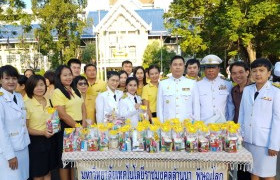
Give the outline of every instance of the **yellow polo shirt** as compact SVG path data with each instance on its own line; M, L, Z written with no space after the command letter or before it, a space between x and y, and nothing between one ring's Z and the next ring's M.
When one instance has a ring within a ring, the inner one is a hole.
M54 107L59 106L64 106L65 108L66 113L72 117L75 121L81 121L82 119L82 110L83 98L78 96L73 92L74 98L72 95L70 100L59 90L61 89L55 89L52 96L51 100Z
M150 110L152 113L156 112L157 97L158 87L152 84L153 83L149 83L143 87L142 98L143 99L147 100L148 102L149 100L149 104Z
M105 81L99 80L97 79L95 83L91 85L91 83L89 86L86 95L85 103L87 115L87 119L89 119L93 120L94 123L96 123L96 110L95 106L96 98L98 94L107 90L107 83Z
M49 100L46 99L47 103L46 107L42 107L44 106L38 102L35 98L29 99L29 98L25 101L26 113L26 117L28 121L28 128L32 128L31 129L44 131L46 128L46 120L48 120L49 119L51 115L47 112L47 108L51 106L50 105Z

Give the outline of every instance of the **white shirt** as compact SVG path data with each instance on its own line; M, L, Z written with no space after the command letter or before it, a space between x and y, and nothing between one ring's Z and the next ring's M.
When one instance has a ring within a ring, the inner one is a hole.
M142 102L141 97L136 95L134 96L127 92L126 95L126 97L120 99L119 104L119 114L120 116L131 120L131 123L133 127L136 127L140 119L139 110L138 111L135 107L135 103L136 104L134 99L136 96L137 102L138 104L142 104Z
M118 103L120 99L123 95L123 92L116 89L114 93L108 86L106 91L102 93L98 94L96 101L96 115L97 123L104 123L104 119L106 114L110 114L114 111L116 112L114 113L118 113ZM116 95L116 100L114 99L114 95Z
M187 118L195 120L199 120L199 113L200 115L198 93L195 93L196 85L196 81L194 80L188 79L182 76L178 80L172 76L167 79L160 82L158 87L157 108L157 115L160 121L163 122L169 119L178 118L182 121Z
M231 92L232 86L231 82L224 79L219 76L214 79L215 80L210 80L205 77L201 80L197 82L197 86L199 95L200 105L200 118L206 123L223 122L227 120L233 120L234 114L234 106L232 100Z

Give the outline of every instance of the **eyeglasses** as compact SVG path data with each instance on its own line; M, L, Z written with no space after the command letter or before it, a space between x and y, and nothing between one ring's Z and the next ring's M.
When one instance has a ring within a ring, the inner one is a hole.
M79 82L78 85L81 86L87 86L89 85L85 82Z

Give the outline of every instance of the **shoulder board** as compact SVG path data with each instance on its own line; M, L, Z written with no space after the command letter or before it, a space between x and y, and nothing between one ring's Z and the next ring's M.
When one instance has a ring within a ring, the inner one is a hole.
M272 85L280 89L280 84L274 83L272 83Z
M231 80L224 77L225 76L220 76L221 79L228 81L229 81Z
M122 97L120 98L122 99L126 99L124 98L128 97L126 93L124 93Z
M252 83L250 83L245 86L249 86L255 84L254 82Z
M4 95L4 93L2 92L0 92L0 96Z
M159 80L162 81L168 79L168 77L164 77Z

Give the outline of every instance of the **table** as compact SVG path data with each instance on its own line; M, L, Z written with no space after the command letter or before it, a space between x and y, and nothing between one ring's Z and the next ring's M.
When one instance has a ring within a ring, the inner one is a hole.
M204 168L208 169L214 166L217 167L225 168L233 171L233 179L237 179L237 173L238 167L243 170L250 170L253 163L253 159L251 153L246 150L245 148L241 148L237 153L217 152L209 152L205 153L199 152L194 153L180 152L161 152L157 153L139 152L121 152L117 150L102 151L92 152L67 152L63 153L62 158L64 165L71 163L73 167L81 166L86 167L91 167L106 168L114 166L115 167L119 167L126 164L132 164L137 167L144 167L147 169L161 168L166 169L177 169L200 168Z

